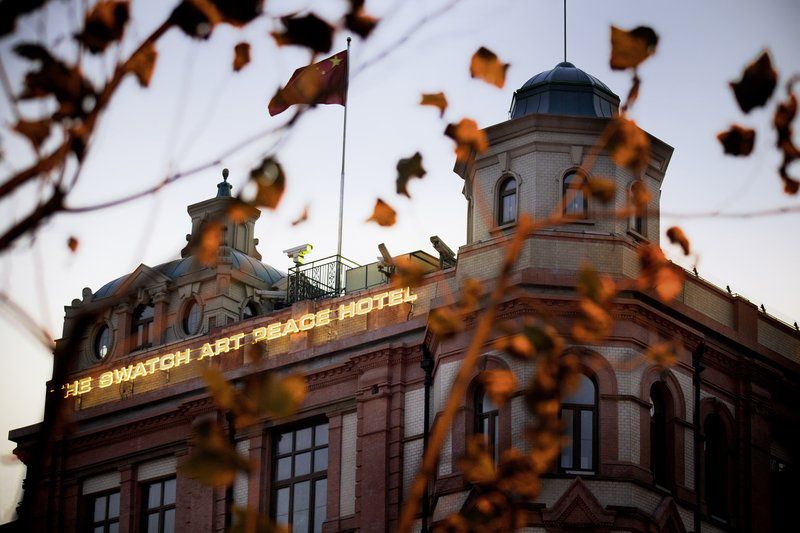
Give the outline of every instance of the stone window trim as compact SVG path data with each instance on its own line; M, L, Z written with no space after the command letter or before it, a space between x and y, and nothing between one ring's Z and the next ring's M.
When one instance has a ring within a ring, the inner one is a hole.
M566 194L568 189L578 188L576 187L569 187L567 180L573 175L582 176L584 181L591 180L591 174L579 166L571 166L563 171L558 179L559 189L559 196L561 203L559 211L567 220L569 224L577 224L594 225L595 223L591 216L590 203L585 191L581 189L583 201L583 214L580 216L571 216L567 211L567 207Z
M493 224L492 231L500 231L509 229L515 227L519 219L520 211L520 196L522 179L517 173L506 170L500 176L495 184L492 198L493 200ZM514 199L514 214L513 219L505 221L503 218L502 205L504 197L513 195ZM503 193L504 186L513 180L514 182L514 192Z
M653 384L657 382L662 382L669 393L671 403L668 423L673 429L672 434L671 459L672 467L671 490L674 495L681 496L686 486L685 476L686 460L691 458L685 457L685 433L684 428L688 426L686 405L680 385L674 375L672 370L666 370L656 365L652 365L645 369L642 376L639 395L648 405L652 405L650 394ZM640 466L647 471L651 471L651 456L650 411L647 407L640 410Z
M177 524L177 478L175 472L167 474L137 481L137 504L138 512L136 518L138 521L136 531L148 531L148 515L153 514L158 514L158 533L170 533L164 529L164 523L168 512L172 511L174 523ZM167 501L164 495L166 484L174 480L175 499L172 501ZM149 500L149 494L150 488L159 485L159 502L151 507Z
M701 476L702 508L704 517L711 522L730 527L736 525L732 520L736 518L735 507L735 487L738 487L738 480L736 476L737 455L736 442L736 424L735 419L727 406L721 401L714 397L709 397L700 402L700 417L702 432L703 453L700 454L701 460L700 468ZM727 517L714 516L710 511L709 503L706 498L706 451L708 444L706 436L706 425L710 415L717 415L722 424L724 436L726 441L727 456L725 464L727 476L725 487L726 492L724 500L726 504Z
M78 522L82 526L81 530L94 531L98 531L98 528L105 533L109 532L112 525L119 527L121 520L121 511L120 488L119 486L101 491L81 495L82 502ZM103 508L102 516L96 516L95 507L99 499ZM111 502L115 500L115 504Z
M564 466L561 461L563 456L559 453L558 466L559 472L569 474L577 474L585 477L598 475L599 467L599 440L600 426L599 407L600 399L598 383L593 372L587 372L582 368L581 375L587 377L593 388L593 394L592 403L583 402L577 403L570 403L567 396L561 404L559 418L563 418L564 412L570 412L573 419L573 432L574 438L571 444L572 454L572 466ZM575 459L580 456L583 437L581 427L582 413L590 410L592 423L591 442L592 451L591 456L592 463L590 468L583 468L575 463ZM581 413L580 419L574 415Z
M179 307L176 319L173 325L177 338L182 338L186 339L204 335L205 331L203 324L204 319L205 303L202 297L198 293L193 293L182 301ZM197 331L194 333L187 332L184 326L184 322L185 314L193 303L198 305L200 313L200 322Z
M90 330L88 338L88 345L87 349L90 356L89 360L94 364L101 365L108 362L114 352L116 341L115 331L109 318L103 318L95 323ZM99 357L95 350L97 338L104 326L108 329L109 336L108 351L104 358Z

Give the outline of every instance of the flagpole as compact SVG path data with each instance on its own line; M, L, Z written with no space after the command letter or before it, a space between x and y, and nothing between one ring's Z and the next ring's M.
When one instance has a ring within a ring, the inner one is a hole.
M337 255L336 289L337 293L342 289L341 282L341 262L343 229L343 208L344 196L345 174L346 134L347 120L347 109L349 97L349 74L350 56L349 58L351 38L347 37L347 44L346 69L346 86L344 108L344 113L342 143L342 157L340 183L339 208Z
M347 109L349 97L349 69L350 57L349 57L351 38L347 37L347 44L346 79L347 83L347 87L345 95L343 127L342 146L342 159L340 185L339 208L338 242L337 247L337 255L341 257L342 249L343 221L343 207L344 195L345 173L346 136L347 120Z

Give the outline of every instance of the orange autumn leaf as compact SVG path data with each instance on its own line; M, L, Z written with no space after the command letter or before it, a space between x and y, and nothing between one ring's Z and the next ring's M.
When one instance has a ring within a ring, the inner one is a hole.
M412 287L419 286L422 282L425 272L422 266L419 262L412 260L405 256L402 256L394 259L394 270L391 277L392 285L397 288Z
M428 93L422 94L421 98L420 105L425 105L437 107L440 111L440 117L443 116L448 104L445 94L442 92L437 93Z
M379 226L388 227L394 225L396 222L396 211L381 199L377 199L372 215L367 220L367 222L376 222Z
M621 117L616 117L609 126L611 130L606 146L616 164L627 168L637 174L643 171L647 166L649 162L650 143L646 133L631 120Z
M74 37L92 53L96 54L102 52L112 43L121 39L125 26L129 19L129 0L100 0L86 15L83 30Z
M610 65L613 70L622 70L630 68L635 68L652 55L655 51L658 41L658 36L651 28L643 26L637 27L629 31L613 26L611 28L611 50Z
M489 146L487 137L483 131L478 128L477 124L474 120L465 118L456 124L454 123L448 125L445 130L445 135L455 140L457 144L456 151L457 160L461 162L467 161L473 153L482 153L487 151Z
M398 175L396 179L396 190L398 194L404 195L410 198L407 188L408 182L414 177L422 179L425 175L426 171L422 165L422 158L421 153L417 152L409 158L400 159L396 166Z
M748 128L733 124L727 131L721 132L717 135L717 138L723 146L724 152L726 154L737 156L749 156L754 147L756 133L754 129Z
M774 69L768 52L764 51L756 60L748 65L743 72L741 78L737 81L728 83L733 91L738 104L743 112L748 113L754 108L764 106L772 94L777 84L777 73Z
M616 185L614 181L608 178L600 177L594 177L584 181L584 189L588 192L589 196L598 200L603 203L609 203L614 199L616 192Z
M251 181L255 182L257 189L256 196L253 202L256 206L262 206L272 209L276 208L285 190L285 176L282 167L276 160L271 157L267 157L255 168L251 171L250 176Z
M233 70L237 72L243 69L250 61L250 44L246 42L240 42L234 46L234 53Z
M67 245L69 249L72 253L76 252L79 246L79 242L77 238L71 235L68 239Z
M638 214L642 214L652 199L652 194L641 179L637 179L631 186L631 195L630 199Z
M126 65L127 70L135 75L141 87L148 87L152 78L156 61L158 56L154 43L148 43L133 56L129 60Z
M308 219L309 211L309 207L310 206L306 205L301 213L299 217L292 221L291 224L292 226L296 226L304 222Z
M485 47L480 47L473 55L471 59L470 69L470 73L473 78L478 78L499 88L503 87L505 83L505 77L509 64L501 62L496 54Z
M496 349L504 351L513 357L520 359L531 359L535 354L535 350L533 345L529 338L523 334L516 334L510 337L505 337L497 340L494 344Z
M50 136L52 121L49 119L30 121L21 119L13 126L13 130L27 138L34 147L38 150L45 141Z
M669 239L671 243L680 245L683 251L684 255L690 255L690 244L688 239L683 231L680 227L674 226L667 230L666 234Z
M273 32L272 35L279 46L292 45L307 47L318 53L325 53L329 51L332 45L333 39L334 27L312 13L302 17L287 16L280 19L285 29L281 32Z
M465 327L462 317L460 316L451 309L447 307L433 309L429 314L428 319L428 326L431 332L443 339L451 338L457 333L463 331Z
M471 483L480 484L488 484L493 482L496 478L496 472L494 462L488 448L485 436L481 434L471 435L467 443L467 449L465 455L459 461L459 467L467 480Z
M504 405L515 391L517 387L517 379L514 373L509 370L500 369L484 370L479 377L484 389L494 404L499 407Z
M661 300L668 302L675 298L681 291L684 278L683 270L668 261L659 247L655 245L639 246L637 251L640 263L640 274L638 280L639 287L644 290L653 289Z
M651 362L660 367L671 367L677 362L678 350L678 345L674 342L671 341L657 344L648 348L646 354L646 358Z

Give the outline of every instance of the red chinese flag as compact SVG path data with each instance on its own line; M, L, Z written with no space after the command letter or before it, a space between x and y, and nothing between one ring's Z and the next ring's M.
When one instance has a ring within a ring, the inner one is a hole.
M268 105L269 115L275 116L295 104L335 104L344 105L346 100L348 80L347 69L347 51L343 51L317 63L297 69L283 88L279 89Z

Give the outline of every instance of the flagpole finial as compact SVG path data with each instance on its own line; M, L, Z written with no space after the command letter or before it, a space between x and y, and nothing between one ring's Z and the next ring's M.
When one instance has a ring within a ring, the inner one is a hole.
M351 37L349 35L347 38L348 48L349 46L351 41Z
M223 180L226 181L229 175L229 169L227 168L223 168L222 172Z

